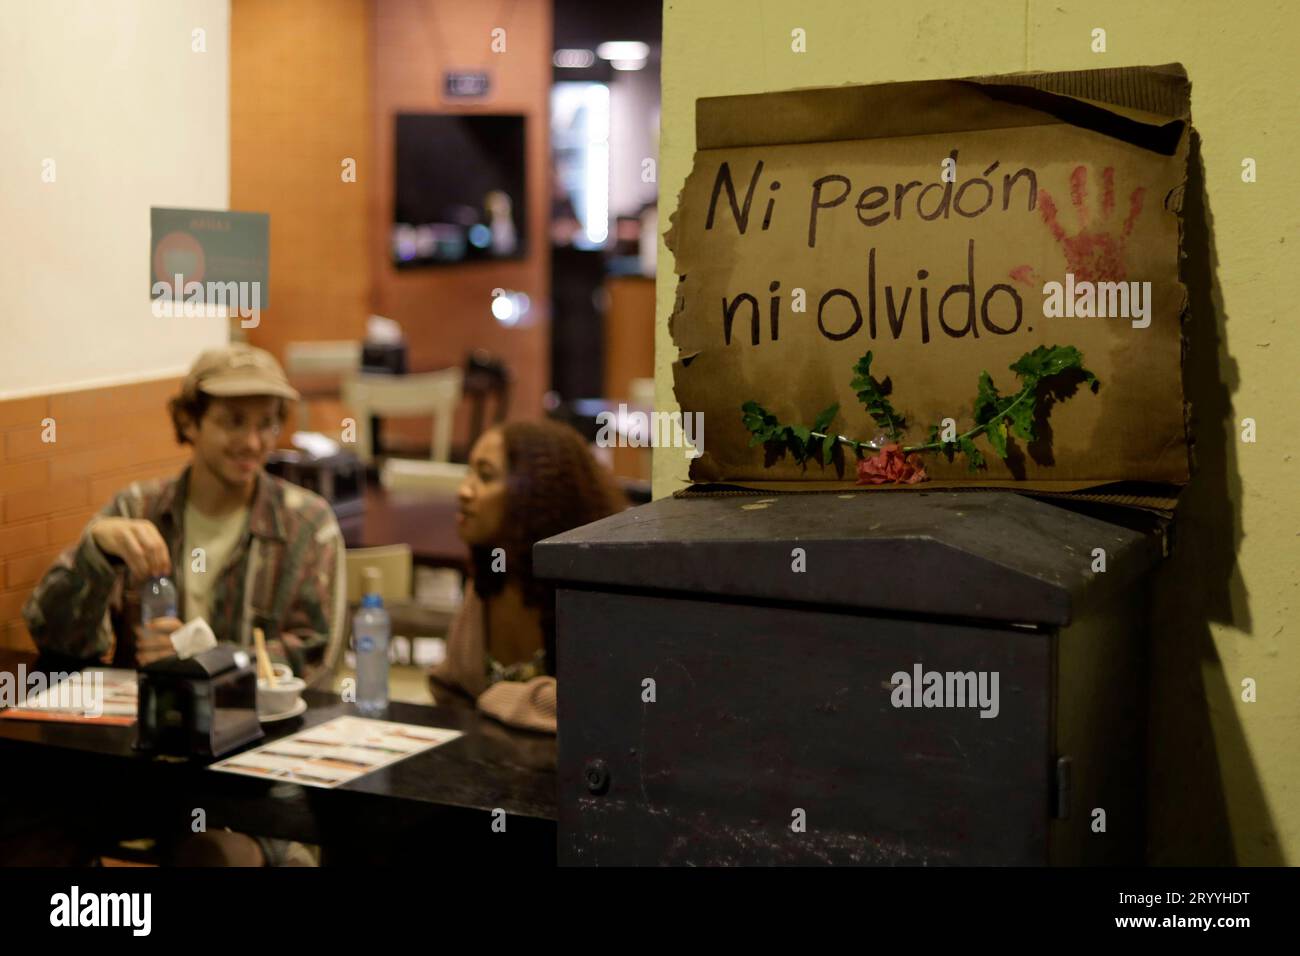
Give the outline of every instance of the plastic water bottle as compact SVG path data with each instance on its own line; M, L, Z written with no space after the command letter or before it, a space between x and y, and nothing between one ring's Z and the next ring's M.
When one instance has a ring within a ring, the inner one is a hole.
M354 616L353 629L357 685L356 692L356 706L361 715L373 717L383 713L389 704L389 658L388 654L391 624L388 612L384 609L381 595L381 575L377 568L367 568L363 572L363 598L359 609Z
M178 616L176 588L167 576L151 578L142 585L140 594L142 611L142 622L147 628L152 620L159 618Z

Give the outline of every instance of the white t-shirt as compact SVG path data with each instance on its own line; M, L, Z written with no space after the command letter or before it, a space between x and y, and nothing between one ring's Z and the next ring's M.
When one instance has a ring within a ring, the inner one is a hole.
M184 518L185 540L182 558L185 564L184 575L184 598L183 621L189 621L199 616L210 622L210 608L216 582L245 530L249 509L245 506L224 516L213 518L201 512L187 501ZM203 548L203 571L195 571L197 561L193 553L195 548Z

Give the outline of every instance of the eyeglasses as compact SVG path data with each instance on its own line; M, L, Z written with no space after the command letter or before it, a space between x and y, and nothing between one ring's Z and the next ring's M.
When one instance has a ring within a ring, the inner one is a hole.
M212 420L220 429L230 435L235 436L241 435L248 431L253 431L264 440L276 440L281 433L282 425L280 421L275 419L265 419L258 423L240 421L236 422L227 416L221 415L215 415Z

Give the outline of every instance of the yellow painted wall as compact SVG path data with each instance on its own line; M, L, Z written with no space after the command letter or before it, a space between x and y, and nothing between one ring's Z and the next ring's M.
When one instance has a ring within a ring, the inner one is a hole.
M1300 6L1283 1L988 0L883 2L877 0L670 0L664 4L660 219L666 229L694 151L694 102L698 97L829 85L943 78L988 73L1182 62L1191 76L1193 121L1199 137L1204 194L1188 199L1208 228L1190 237L1194 270L1186 388L1195 410L1199 472L1183 494L1175 529L1175 552L1153 589L1148 852L1153 864L1296 864L1300 862L1300 628L1300 484L1293 435L1300 434L1300 377L1293 371L1300 345L1285 278L1294 277L1300 242L1300 195L1289 176L1300 141L1294 110L1298 74L1293 46L1300 27ZM661 244L657 294L656 373L658 408L671 410L673 347L666 327L676 281L671 254ZM667 450L654 456L655 495L669 494L686 480L681 453ZM1247 156L1258 161L1258 182L1242 183L1240 163ZM1257 442L1242 443L1240 421L1248 416L1257 422ZM806 30L807 53L791 52L791 29ZM1106 29L1107 52L1092 53L1092 29ZM1242 680L1255 680L1257 701L1242 701Z

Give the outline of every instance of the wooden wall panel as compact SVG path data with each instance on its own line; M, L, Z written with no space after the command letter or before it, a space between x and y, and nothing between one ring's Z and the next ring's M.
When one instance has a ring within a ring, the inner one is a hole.
M543 393L549 386L549 243L546 225L550 216L549 93L551 84L552 10L550 0L506 0L500 3L468 3L455 0L377 0L374 4L374 110L375 175L370 179L371 250L376 312L399 320L407 334L413 368L428 369L462 364L469 348L486 348L507 360L516 377L510 417L538 417ZM397 112L471 112L523 114L526 118L528 253L526 260L397 272L390 262L388 239L392 213L394 117ZM491 94L483 101L447 103L441 97L444 69L485 70L491 75ZM490 316L491 290L497 286L527 292L533 304L530 327L507 329ZM506 52L491 52L492 30L499 26L506 30Z
M631 382L635 379L654 379L655 279L638 276L614 276L606 281L605 287L609 295L609 306L604 319L605 348L604 379L604 396L616 404L631 399ZM617 447L610 452L611 467L616 475L643 480L651 478L652 450L647 448Z
M368 190L377 173L372 161L371 134L370 4L362 0L233 0L231 7L230 176L231 209L270 213L270 308L264 310L259 327L246 330L248 340L283 359L285 343L296 340L361 338L370 309L370 244ZM344 182L341 175L345 158L356 160L356 182Z
M400 321L409 340L411 368L424 371L463 363L467 350L483 347L504 358L516 376L511 416L536 417L549 381L549 102L552 23L550 0L508 0L497 4L428 0L233 0L231 15L231 208L271 213L270 306L246 338L280 357L289 341L362 337L365 317L374 311ZM393 177L393 116L400 111L521 113L527 121L528 258L519 262L479 264L398 274L388 261ZM472 104L442 102L442 72L445 68L489 70L492 94ZM505 329L490 316L491 289L499 287L526 291L534 304L529 328ZM387 424L384 434L397 442L427 435L427 422ZM312 427L337 432L335 404L313 403ZM340 165L345 156L357 159L357 183L342 183ZM499 25L506 30L506 52L491 52L491 31ZM467 416L463 409L457 428L463 438Z
M604 396L613 399L626 399L630 397L630 384L633 379L654 377L654 333L655 279L638 276L614 276L605 281L609 296L609 304L604 323L605 341Z

